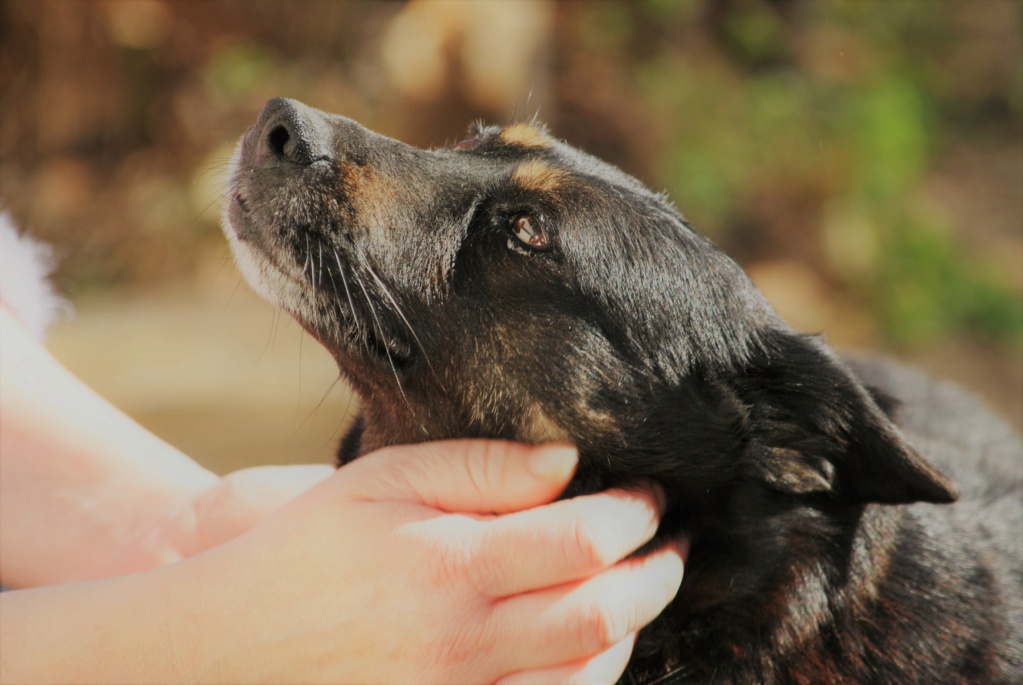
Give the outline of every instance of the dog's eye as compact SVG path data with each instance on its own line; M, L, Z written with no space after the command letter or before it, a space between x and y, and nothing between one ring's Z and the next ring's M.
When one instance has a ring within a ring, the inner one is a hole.
M511 228L515 238L525 245L537 251L545 251L549 249L549 240L546 232L543 227L539 218L531 214L520 214L513 217L511 224Z

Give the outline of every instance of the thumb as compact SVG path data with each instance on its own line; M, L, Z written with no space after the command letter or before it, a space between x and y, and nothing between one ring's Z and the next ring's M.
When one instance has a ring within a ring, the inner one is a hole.
M345 465L338 474L346 481L341 487L352 497L364 500L414 502L445 511L471 513L505 513L522 510L550 502L563 491L574 472L578 461L576 448L561 444L529 445L502 441L458 440L433 442L385 448Z
M192 544L187 546L190 554L214 547L252 528L287 502L332 475L335 469L327 464L251 467L228 474L199 496L191 509L179 514L192 522L195 528Z

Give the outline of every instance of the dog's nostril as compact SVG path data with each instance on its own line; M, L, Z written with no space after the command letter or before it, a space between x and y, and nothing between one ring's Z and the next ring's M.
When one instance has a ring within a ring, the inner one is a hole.
M321 114L296 101L278 98L269 101L262 110L257 121L258 136L254 136L252 145L247 148L250 162L260 167L275 167L284 162L300 166L308 166L320 160L330 159L332 136L330 126Z
M278 125L271 130L268 137L268 144L271 150L279 156L285 157L285 149L291 137L287 129L282 125Z

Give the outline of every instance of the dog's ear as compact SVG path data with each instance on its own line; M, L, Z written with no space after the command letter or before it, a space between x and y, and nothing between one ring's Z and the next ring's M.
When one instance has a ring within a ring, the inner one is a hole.
M748 410L748 463L753 475L775 489L793 494L826 493L846 501L894 504L916 502L949 503L958 498L954 484L914 450L849 369L820 340L786 331L773 331L763 338L764 346L750 361L736 388Z

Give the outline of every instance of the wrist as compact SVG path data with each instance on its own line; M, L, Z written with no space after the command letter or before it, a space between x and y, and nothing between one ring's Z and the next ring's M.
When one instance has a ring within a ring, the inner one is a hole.
M94 578L149 568L180 557L173 547L167 547L160 527L202 492L217 482L217 477L133 421L79 381L38 344L0 306L0 379L0 420L5 428L0 434L2 549L0 569L4 583L19 588Z

